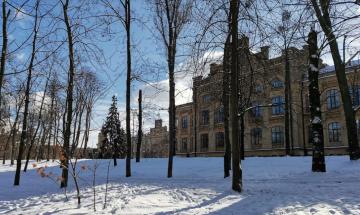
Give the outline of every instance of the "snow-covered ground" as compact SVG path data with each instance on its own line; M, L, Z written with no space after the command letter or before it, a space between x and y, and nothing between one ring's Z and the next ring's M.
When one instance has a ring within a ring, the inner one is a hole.
M68 192L69 201L66 201L64 193L56 183L56 178L61 172L56 163L40 162L34 168L31 164L27 173L22 172L21 185L17 187L13 187L14 166L0 164L0 214L137 214L360 214L360 161L351 162L345 157L326 157L327 173L311 173L311 157L290 157L248 158L243 162L244 190L241 194L231 191L231 178L223 179L223 158L175 158L174 163L174 177L169 179L166 177L167 167L167 159L142 159L140 163L132 162L132 177L125 178L125 161L120 159L116 168L111 162L108 191L107 207L103 209L108 160L83 160L79 162L82 202L80 207L77 206L75 189L71 177ZM93 209L92 168L96 161L99 165L96 175L96 213ZM46 165L45 174L49 174L55 181L39 175L37 168Z

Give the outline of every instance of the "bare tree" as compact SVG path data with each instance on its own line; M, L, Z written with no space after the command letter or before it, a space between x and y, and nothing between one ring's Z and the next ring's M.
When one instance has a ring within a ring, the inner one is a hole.
M230 0L230 21L229 23L231 47L231 70L230 68L231 73L230 106L231 130L232 160L232 173L233 171L232 180L232 189L241 193L242 189L242 171L240 163L240 151L238 142L239 140L239 135L238 106L239 102L238 93L238 25L239 3L237 0Z
M35 131L32 135L28 149L27 155L26 156L26 160L24 168L24 170L22 171L26 172L27 170L28 165L30 158L33 146L35 142L37 135L38 132L40 127L40 123L41 123L43 119L42 120L43 114L43 108L45 99L48 86L48 80L46 80L46 82L44 92L42 97L40 106L38 115L37 124Z
M136 158L136 162L140 162L140 160L141 144L143 132L142 129L142 90L139 90L139 94L138 103L139 107L138 120L138 136L137 143Z
M120 4L124 11L124 15L121 14L114 3L108 0L102 0L105 6L105 7L109 8L113 13L106 15L110 17L114 17L119 20L120 20L124 27L126 34L126 52L127 58L126 93L126 137L127 145L126 168L126 177L130 177L131 175L131 130L131 107L130 103L131 97L131 84L132 78L131 49L131 20L132 22L131 13L131 9L130 0L119 0Z
M0 104L2 104L2 95L1 91L3 83L4 76L5 72L7 51L8 47L7 48L8 43L8 39L7 30L8 21L7 21L10 14L10 10L7 11L6 6L7 3L6 0L3 0L2 3L2 48L0 66ZM0 114L0 120L2 119L1 115L1 111Z
M313 147L312 172L326 172L324 149L324 144L323 129L321 117L321 107L318 80L319 71L318 67L319 61L319 54L317 46L317 34L313 29L309 34L308 38L309 48L309 67L308 69L309 85L310 111L311 115L311 136L310 140Z
M176 133L175 128L175 82L174 78L176 55L177 48L178 42L179 37L186 24L189 22L191 14L192 6L192 1L184 0L155 0L151 1L155 9L155 25L163 43L165 47L167 56L168 71L169 81L169 149L168 170L167 177L172 177L173 169L173 157L175 149L175 137Z
M357 131L355 117L355 113L353 109L352 104L351 98L349 93L349 89L348 82L346 77L345 68L345 59L341 59L340 51L338 46L337 39L335 35L335 30L339 27L334 25L332 21L331 9L337 7L335 2L332 6L332 1L328 0L311 0L311 5L315 12L318 21L320 25L323 32L324 32L330 47L331 55L334 63L336 75L341 95L345 117L347 131L347 135L349 147L349 154L351 160L356 160L360 158L360 152L359 148ZM356 4L356 2L345 2L342 4ZM343 20L336 24L344 22ZM348 17L345 21L349 19Z
M36 48L39 29L39 8L40 0L37 0L35 4L35 12L34 21L33 32L32 49L30 61L28 68L27 83L26 81L25 96L24 113L23 117L22 130L20 140L19 151L18 153L16 169L14 181L14 185L16 186L20 184L21 159L22 159L24 149L26 140L27 138L27 129L28 111L30 99L30 88L34 63L36 52Z
M64 142L63 146L62 155L61 166L63 167L62 174L61 188L67 187L68 177L68 171L69 155L70 151L69 149L70 145L71 131L71 127L73 114L73 101L74 81L75 75L74 52L74 47L72 27L70 23L68 12L69 4L69 0L60 1L62 5L63 19L64 23L66 27L68 47L68 52L69 64L67 89L66 102L67 107L66 108L66 120L62 123L65 124L64 135Z

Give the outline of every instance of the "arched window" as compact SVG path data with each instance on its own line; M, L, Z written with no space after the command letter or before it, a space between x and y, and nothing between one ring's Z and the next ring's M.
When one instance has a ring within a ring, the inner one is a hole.
M339 91L336 89L331 89L327 91L326 92L327 109L329 110L336 109L340 107L340 98Z
M329 142L334 143L339 143L341 139L341 126L339 122L333 122L328 124L328 130Z
M283 88L284 86L283 80L282 82L280 79L273 79L271 82L271 84L272 88L276 89L277 88Z

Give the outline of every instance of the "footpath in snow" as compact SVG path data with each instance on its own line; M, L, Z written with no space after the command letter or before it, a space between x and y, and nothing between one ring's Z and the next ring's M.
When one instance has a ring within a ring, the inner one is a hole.
M167 179L167 159L142 159L140 163L132 162L132 177L125 178L125 160L118 160L118 166L114 167L111 162L108 190L107 207L103 210L106 182L106 174L109 160L81 160L78 165L80 173L81 199L81 207L77 206L75 187L72 178L69 178L68 198L67 202L64 193L56 183L56 177L62 173L57 163L47 162L36 163L36 167L31 164L29 170L21 175L20 186L16 187L12 185L16 166L0 165L0 214L246 214L360 214L360 161L351 162L346 156L326 157L327 173L311 173L311 157L291 157L247 158L243 163L243 180L244 190L241 194L231 191L231 178L223 179L223 158L175 158L173 178ZM95 197L96 213L93 208L92 168L95 162L99 165L96 175ZM45 172L54 178L55 182L46 177L41 177L36 169L46 165Z

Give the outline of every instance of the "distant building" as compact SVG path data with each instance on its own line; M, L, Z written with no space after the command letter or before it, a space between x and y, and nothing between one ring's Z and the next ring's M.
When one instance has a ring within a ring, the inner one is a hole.
M144 135L143 140L143 142L141 148L141 156L144 157L150 157L154 158L161 157L168 157L169 148L168 139L169 135L167 129L167 127L162 125L162 121L163 120L159 119L155 121L155 126L154 128L150 128L150 132Z
M248 38L244 37L239 42L241 49L239 59L240 64L239 85L241 89L240 96L249 97L251 106L273 104L273 107L258 107L253 109L245 114L245 156L276 156L285 154L284 97L285 84L284 79L284 52L281 56L274 58L269 58L269 47L262 47L259 53L251 53L246 57L242 50L248 50L249 46ZM193 78L193 102L176 106L176 137L177 141L176 148L177 155L188 156L222 156L224 152L224 111L222 103L223 68L221 64L210 64L210 74L206 77L200 76ZM305 146L311 153L311 147L308 143L309 136L310 120L308 93L308 83L306 79L307 69L308 47L304 45L302 49L288 48L290 62L291 76L292 131L291 152L295 155L302 155ZM341 98L333 65L327 66L320 70L319 83L322 103L325 149L325 154L346 154L348 147L345 120L341 102ZM360 60L348 62L346 69L351 90L354 106L360 106ZM360 112L356 116L357 121L360 126Z

